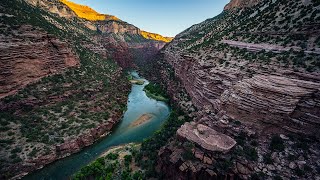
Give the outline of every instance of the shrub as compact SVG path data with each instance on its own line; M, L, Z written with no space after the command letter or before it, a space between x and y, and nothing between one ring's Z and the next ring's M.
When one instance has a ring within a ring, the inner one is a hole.
M264 163L268 164L272 164L273 162L272 158L271 157L271 153L269 153L263 156Z
M125 155L124 158L126 167L127 166L129 166L129 165L132 161L132 156L130 155Z
M114 160L118 159L119 155L120 154L110 153L105 157L107 158L105 159Z
M269 149L273 151L283 151L285 147L284 144L284 143L280 136L276 135L274 136L273 136L270 144Z
M11 153L17 153L21 152L22 149L20 147L16 147L16 148L11 150Z
M248 159L253 161L257 161L258 159L258 154L255 148L249 146L245 146L244 149L245 154Z

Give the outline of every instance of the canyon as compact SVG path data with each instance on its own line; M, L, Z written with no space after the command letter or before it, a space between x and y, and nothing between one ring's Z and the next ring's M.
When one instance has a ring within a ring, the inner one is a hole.
M100 14L88 7L61 0L15 0L0 3L1 16L0 27L0 75L0 85L1 149L0 154L1 158L0 179L19 178L48 164L77 152L95 142L110 133L112 128L120 121L125 108L131 85L126 76L125 69L134 68L134 57L144 58L139 54L146 53L148 57L152 56L168 42L172 39L144 31L111 15Z
M148 79L155 83L150 89L169 98L172 112L165 124L152 136L141 143L135 153L130 152L136 164L144 174L143 178L187 179L320 179L320 137L318 132L320 125L320 5L317 0L231 0L219 15L194 25L172 38L144 31L112 15L101 14L89 7L76 4L66 0L15 0L8 2L0 2L0 28L1 32L0 49L0 81L1 149L0 153L1 161L0 179L17 178L56 160L80 151L110 133L113 127L118 124L125 109L130 86L126 70L136 68ZM91 179L102 177L101 172L80 177ZM84 168L89 168L100 163L101 158ZM103 165L108 165L108 157L103 157Z

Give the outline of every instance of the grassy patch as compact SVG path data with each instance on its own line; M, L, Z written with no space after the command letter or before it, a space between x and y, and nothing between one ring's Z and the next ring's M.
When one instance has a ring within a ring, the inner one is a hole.
M149 83L146 87L145 85L144 91L145 91L147 96L150 98L160 101L169 102L169 99L162 87L158 84L154 83Z

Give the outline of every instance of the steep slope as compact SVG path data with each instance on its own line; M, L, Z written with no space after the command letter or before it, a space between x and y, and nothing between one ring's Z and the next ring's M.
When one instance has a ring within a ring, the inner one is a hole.
M193 115L195 123L187 123L178 130L176 137L166 146L159 151L159 157L157 169L165 177L171 179L232 178L232 177L265 179L266 178L301 178L308 179L317 178L319 159L317 155L320 151L318 130L320 126L319 110L320 70L319 61L320 57L319 30L320 16L319 5L318 1L291 1L287 0L267 1L237 1L233 0L220 15L193 26L176 36L174 40L163 49L161 54L154 64L148 66L152 70L149 74L160 74L160 79L166 87L173 100L186 112ZM212 136L223 141L208 141L205 136ZM236 140L237 144L230 143L230 138ZM295 159L291 157L300 157Z
M62 42L57 38L40 29L35 28L29 25L25 25L18 27L5 26L5 24L0 24L3 28L2 30L8 34L2 34L0 49L2 53L0 59L1 59L0 64L0 90L1 88L0 98L16 93L17 90L22 88L28 84L50 74L60 73L67 68L71 67L75 67L79 65L79 59L66 42ZM12 28L14 30L8 30Z
M77 13L58 0L14 0L0 2L0 47L1 51L0 58L0 121L1 125L0 132L0 179L14 178L20 177L47 164L76 152L93 143L101 137L109 133L114 125L119 121L125 108L130 87L123 68L133 67L133 57L138 55L132 53L136 48L138 52L144 52L144 49L151 48L153 53L166 44L164 42L149 40L139 34L140 30L134 26L122 21L116 21L108 19L97 21L91 21L78 17Z

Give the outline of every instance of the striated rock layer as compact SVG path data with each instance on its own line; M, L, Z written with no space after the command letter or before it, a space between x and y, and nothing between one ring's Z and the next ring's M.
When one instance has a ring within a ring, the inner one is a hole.
M1 53L0 60L0 98L13 94L18 90L24 87L28 84L48 75L58 73L68 68L79 66L79 59L67 43L62 41L42 30L28 25L24 25L16 28L11 36L6 36L2 35L0 42L0 49Z
M196 125L195 123L186 123L177 131L177 135L182 138L186 138L189 141L191 141L197 144L203 148L209 151L218 152L223 152L225 153L229 151L235 146L236 142L235 140L224 134L220 133L209 127L201 124Z
M320 71L318 50L320 37L318 32L314 29L318 26L319 18L305 20L298 23L292 21L308 17L312 14L319 16L318 6L308 1L288 1L232 1L226 8L240 7L230 11L225 11L220 15L193 26L176 36L174 40L163 49L153 70L159 69L160 78L167 89L168 93L177 104L187 113L193 116L195 122L212 129L202 136L198 129L186 123L177 132L177 136L159 151L157 172L164 172L164 176L169 179L199 179L203 176L211 179L237 177L248 179L261 172L266 173L265 177L272 178L279 176L284 178L303 177L294 173L297 162L292 162L290 167L284 165L291 153L300 156L299 152L303 152L308 154L305 160L314 171L320 159L309 153L310 148L312 152L318 152L320 120ZM238 141L225 155L217 153L217 148L213 148L213 142L217 143L222 136L216 137L216 131L231 138L229 142ZM284 155L275 159L276 153L271 141L276 141L277 135L285 143L283 150ZM306 151L297 148L297 144L311 142ZM190 156L189 149L184 147L185 141L195 145ZM311 171L302 176L306 179L319 177ZM267 157L274 153L272 166L266 162ZM192 161L186 157L192 156L198 160ZM307 10L311 13L300 13L301 9ZM199 154L207 153L208 159ZM225 163L229 163L228 168L224 167ZM184 98L186 93L190 98ZM291 138L298 135L298 139ZM291 12L297 16L289 15ZM300 170L304 169L301 165Z
M271 124L275 126L284 128L293 132L300 132L305 134L316 135L319 124L319 117L320 111L319 100L320 80L317 75L298 74L290 71L285 71L281 74L268 75L266 74L256 75L251 78L246 78L242 72L229 69L205 69L206 65L186 57L182 57L175 59L175 55L167 53L166 58L173 66L179 79L182 81L183 85L192 99L193 104L200 110L210 113L223 114L223 118L228 118L251 124L262 130L265 124ZM215 116L214 120L219 120L220 116ZM308 80L304 79L309 76Z

